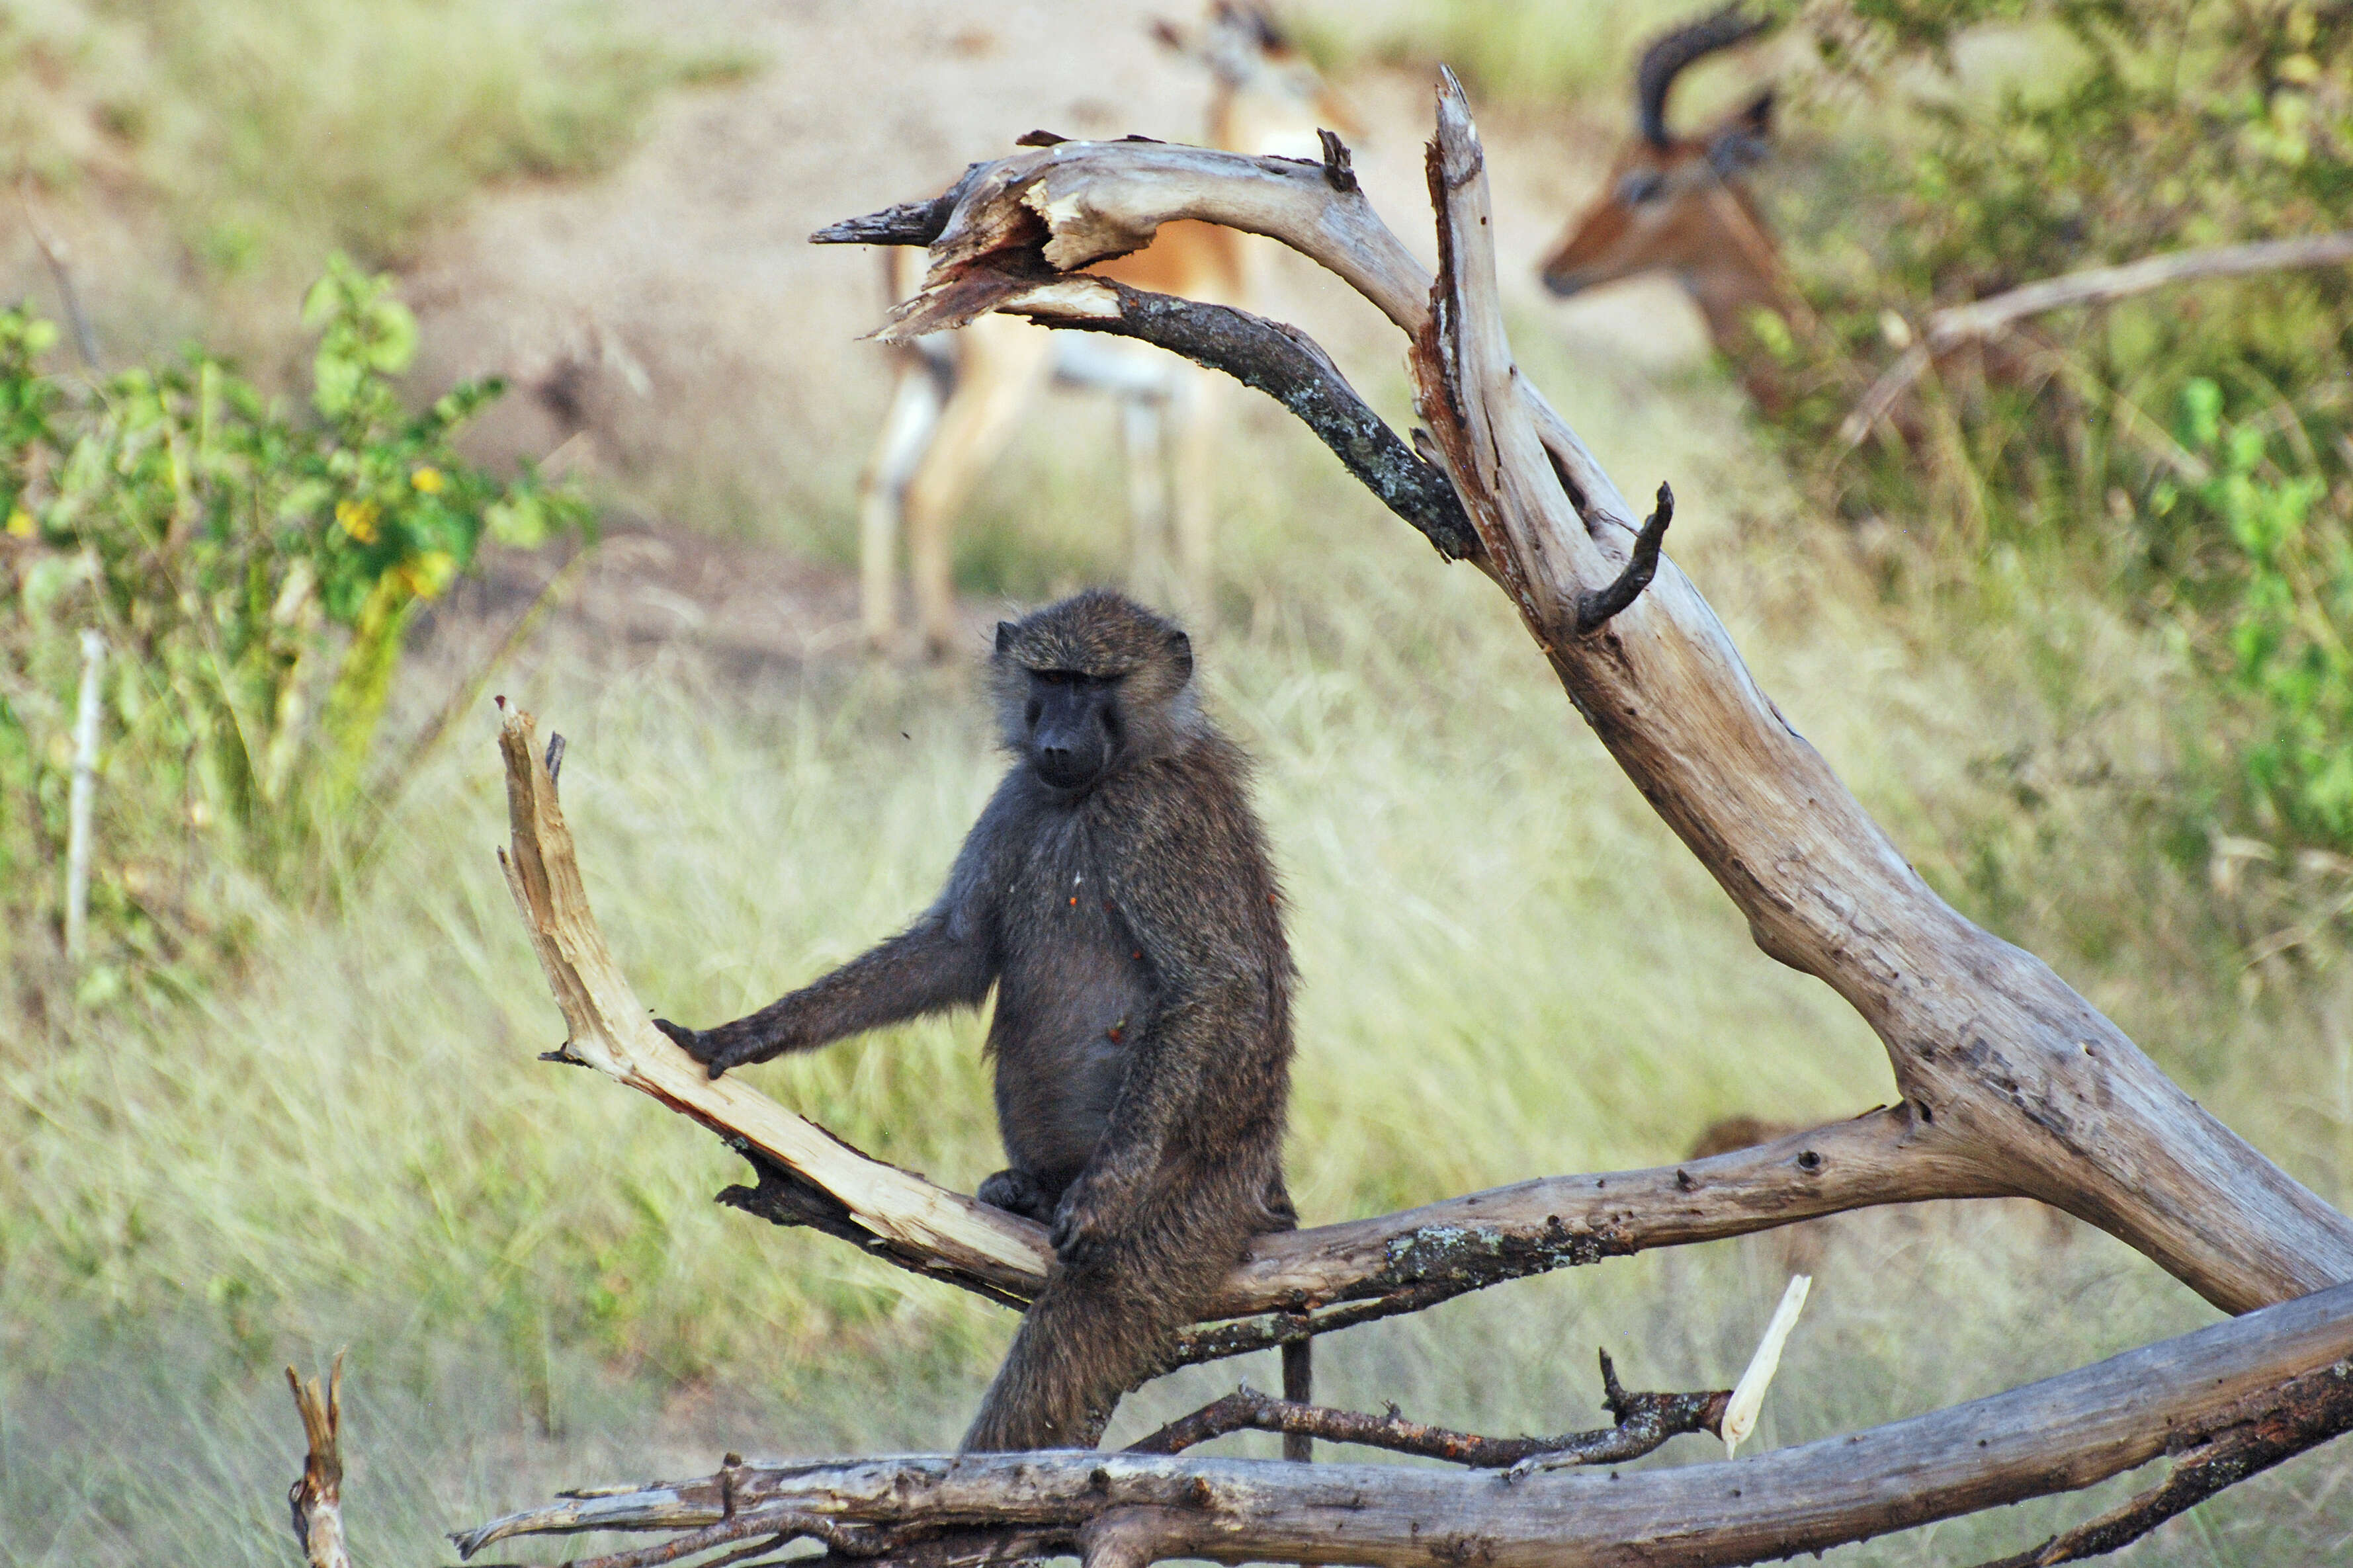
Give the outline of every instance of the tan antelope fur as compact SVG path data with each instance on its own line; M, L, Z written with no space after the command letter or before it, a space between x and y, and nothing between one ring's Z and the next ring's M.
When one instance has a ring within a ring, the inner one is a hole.
M1130 588L1145 601L1172 605L1198 627L1208 619L1214 525L1213 471L1224 379L1160 350L1125 341L1046 332L1009 316L992 314L902 349L893 399L860 490L861 626L871 646L890 647L901 635L897 553L903 534L916 634L928 657L944 655L954 638L952 524L976 483L1048 384L1107 393L1119 399L1132 546ZM1219 0L1198 28L1155 23L1159 42L1205 69L1212 85L1204 133L1209 145L1231 152L1317 158L1319 125L1354 132L1354 121L1261 6ZM1219 226L1188 221L1166 224L1148 248L1088 269L1144 289L1238 306L1250 298L1255 241ZM921 251L891 251L893 298L910 293Z
M1571 221L1540 268L1546 289L1564 298L1610 282L1663 270L1671 274L1699 308L1715 345L1736 365L1753 397L1769 413L1786 400L1774 359L1755 333L1757 312L1767 310L1793 323L1807 317L1783 269L1778 246L1741 178L1770 151L1773 93L1768 89L1698 135L1678 136L1668 132L1666 101L1678 75L1692 63L1754 37L1765 25L1745 16L1736 3L1661 37L1647 48L1636 73L1637 136L1617 155L1600 195Z

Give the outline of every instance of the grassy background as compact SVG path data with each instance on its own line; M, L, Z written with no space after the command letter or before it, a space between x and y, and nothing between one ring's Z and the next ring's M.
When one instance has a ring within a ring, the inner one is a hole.
M667 89L736 79L758 63L721 38L708 43L608 5L551 0L13 0L0 14L0 174L40 201L104 214L81 279L111 353L129 358L195 333L253 355L284 352L294 330L287 304L337 247L374 267L399 261L428 230L448 224L483 184L582 176L604 171L632 146L648 110ZM158 252L177 252L176 268L156 268Z
M592 1077L535 1062L560 1029L494 867L504 804L487 720L407 797L381 873L337 915L264 908L252 972L172 1009L95 1016L56 1036L10 1021L0 1051L0 1564L291 1562L280 1497L298 1461L279 1368L351 1348L348 1509L363 1563L441 1561L439 1532L583 1481L706 1469L720 1454L933 1447L953 1441L1011 1330L1011 1314L709 1204L742 1168L695 1128ZM1893 1096L1884 1057L1834 995L1757 953L1737 914L1577 723L1499 596L1469 572L1447 569L1262 405L1242 432L1225 540L1224 624L1200 640L1214 709L1261 763L1260 796L1293 899L1302 989L1292 1184L1310 1222L1372 1213L1533 1174L1671 1160L1715 1117L1833 1118ZM1871 563L1805 516L1717 384L1614 382L1533 318L1514 324L1526 364L1634 493L1669 476L1683 500L1676 549L1782 706L1947 897L2052 962L2217 1113L2337 1203L2353 1169L2353 1014L2338 952L2322 938L2287 967L2242 969L2235 907L2165 854L2149 801L2187 696L2170 651L2065 586L2015 574L2009 616L1969 618L1884 598ZM749 681L681 645L637 655L558 627L502 685L570 738L565 792L601 920L649 1004L697 1022L735 1016L892 930L927 899L997 772L969 670L772 664ZM1811 1268L1817 1293L1765 1414L1764 1443L1796 1442L1988 1393L2213 1319L2186 1290L2103 1237L2020 1205L1968 1205L1868 1215L1521 1283L1324 1342L1320 1389L1333 1400L1501 1432L1598 1424L1597 1343L1641 1387L1719 1384L1737 1372L1790 1268ZM754 1077L864 1148L965 1188L998 1163L975 1017L896 1029ZM1029 598L1113 573L1119 554L1095 521L1117 475L1068 434L1033 438L992 479L964 544L966 589ZM2322 1561L2353 1532L2341 1457L2324 1450L2169 1526L2135 1562L2250 1564ZM489 5L325 6L254 35L291 61L317 19L412 18L398 60L455 60L473 18L541 50L543 14ZM2035 1540L2120 1491L2107 1489L1831 1554L1850 1564L1968 1562ZM1275 1370L1269 1359L1188 1372L1130 1401L1124 1433ZM390 110L358 163L452 190L399 168ZM593 80L623 94L636 66L590 63Z

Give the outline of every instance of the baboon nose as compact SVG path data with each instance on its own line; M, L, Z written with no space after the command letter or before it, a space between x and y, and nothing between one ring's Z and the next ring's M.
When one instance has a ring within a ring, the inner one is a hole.
M1060 743L1039 743L1034 752L1035 765L1039 775L1050 784L1061 789L1075 789L1087 784L1103 766L1103 757L1098 749L1065 741Z

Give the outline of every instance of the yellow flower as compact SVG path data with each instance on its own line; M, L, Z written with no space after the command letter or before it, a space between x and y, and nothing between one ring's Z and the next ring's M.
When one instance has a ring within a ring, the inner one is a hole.
M350 536L364 544L375 542L378 537L376 523L380 509L373 500L355 500L347 499L338 502L335 509L336 520Z
M437 596L456 575L457 564L454 557L446 552L428 551L395 568L395 574L417 598L429 600Z
M9 535L20 538L29 537L35 532L35 520L28 510L20 506L11 511L6 519L5 531Z
M444 475L437 468L427 466L418 468L412 472L410 482L415 489L425 494L437 494L442 491L446 483Z

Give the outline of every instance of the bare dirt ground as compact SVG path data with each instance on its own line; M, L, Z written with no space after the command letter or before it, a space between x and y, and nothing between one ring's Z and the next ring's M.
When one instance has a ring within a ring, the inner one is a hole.
M750 50L764 65L745 83L674 100L622 167L595 183L494 192L423 253L406 282L425 327L419 386L496 371L518 383L479 436L485 454L546 455L597 471L634 502L652 537L603 552L565 615L628 646L650 638L705 640L733 655L798 658L846 645L854 601L843 570L748 542L799 534L845 560L855 479L889 394L881 351L861 341L885 305L879 258L870 251L806 243L823 223L942 189L968 160L1001 154L1023 131L1201 139L1207 76L1152 41L1146 24L1186 8L1115 0L968 7L911 0L677 0L659 8L663 26ZM1582 121L1487 119L1506 285L1579 343L1630 397L1658 396L1652 373L1704 353L1694 316L1670 286L1635 286L1565 306L1544 300L1532 284L1535 256L1596 180L1622 118L1615 99ZM1341 84L1366 131L1356 159L1374 199L1408 242L1429 253L1420 153L1429 116L1426 84L1388 72ZM1389 374L1398 347L1386 324L1308 264L1282 256L1263 308L1307 325L1357 374L1377 383ZM488 613L519 601L548 568L506 562L468 603ZM1106 493L1119 481L1105 454Z

